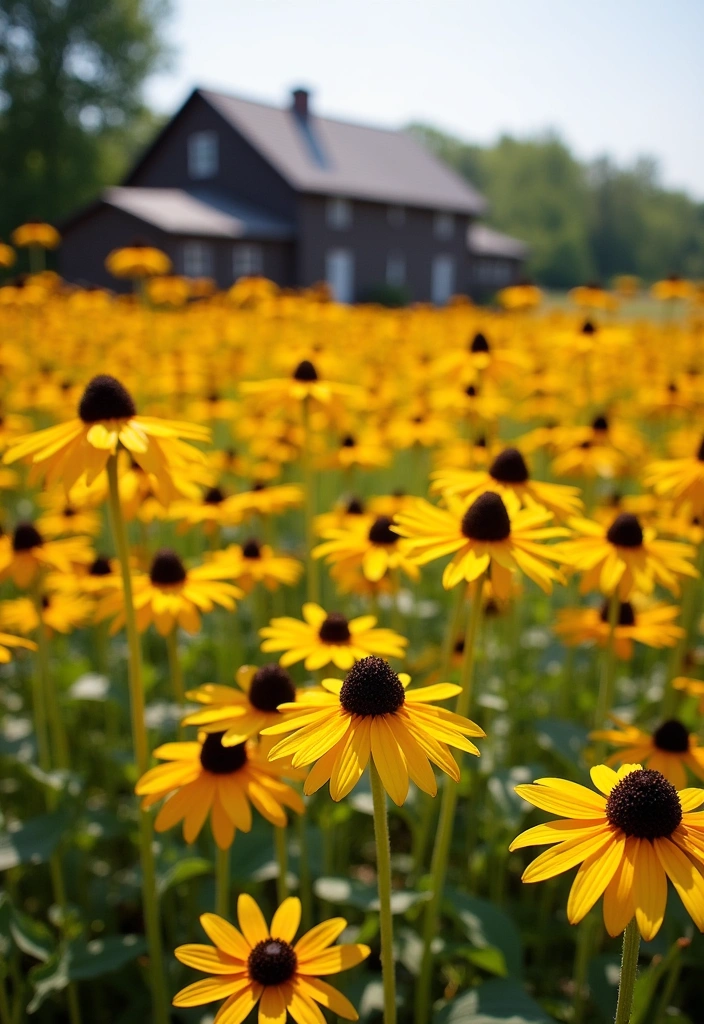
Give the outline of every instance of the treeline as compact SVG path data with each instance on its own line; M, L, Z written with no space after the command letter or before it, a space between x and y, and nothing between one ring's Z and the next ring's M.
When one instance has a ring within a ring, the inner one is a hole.
M643 157L631 167L621 169L606 157L589 164L578 161L562 141L553 134L527 140L504 136L492 147L479 147L422 124L414 124L409 129L440 157L479 188L489 201L488 223L526 241L532 247L528 271L540 284L561 289L596 278L606 284L616 275L628 272L651 282L674 272L689 278L704 278L704 203L697 203L685 193L667 190L659 182L657 162Z

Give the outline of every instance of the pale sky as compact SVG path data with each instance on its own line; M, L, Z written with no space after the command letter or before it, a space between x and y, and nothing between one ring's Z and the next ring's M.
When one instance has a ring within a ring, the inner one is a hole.
M412 120L424 120L470 141L489 143L504 131L523 137L553 128L585 159L607 154L625 164L644 154L658 158L664 182L704 200L704 0L406 0L173 0L174 16L167 35L176 52L172 70L154 77L147 86L147 99L158 111L172 113L196 84L275 104L287 103L291 86L309 86L318 114L397 128Z

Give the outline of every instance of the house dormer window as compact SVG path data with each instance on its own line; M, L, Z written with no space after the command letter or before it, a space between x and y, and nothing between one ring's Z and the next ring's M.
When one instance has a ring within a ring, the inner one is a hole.
M219 158L218 145L218 134L214 131L208 130L193 133L189 135L187 144L188 162L188 173L190 178L196 180L209 179L215 177L218 171Z
M446 241L452 239L454 232L454 217L452 213L443 212L439 212L435 214L433 227L434 231L434 235L436 239Z
M398 205L390 205L387 209L387 221L390 227L399 228L405 226L406 214L405 207Z
M334 230L344 230L349 228L352 223L352 204L350 200L342 197L331 197L327 199L326 208L326 222L328 227Z

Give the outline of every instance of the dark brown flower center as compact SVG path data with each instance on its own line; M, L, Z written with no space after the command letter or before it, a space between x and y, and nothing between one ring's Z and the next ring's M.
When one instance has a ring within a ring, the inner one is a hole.
M499 542L507 539L510 535L511 528L510 519L505 504L499 495L493 492L485 492L474 501L464 514L461 525L461 530L465 537L472 540L488 542Z
M77 515L77 510L71 506L66 506L63 510L62 515L67 518L72 518Z
M473 338L470 347L470 351L473 353L483 352L487 353L491 350L487 339L482 332L477 332Z
M386 661L376 656L369 656L358 662L347 674L340 693L340 701L343 709L352 714L370 716L390 714L399 710L405 699L404 689L398 676Z
M650 840L671 836L682 821L682 808L676 789L660 772L650 769L636 769L615 785L606 802L606 816L611 825L623 831L626 835Z
M15 528L12 543L14 552L28 551L43 545L43 538L37 529L32 523L26 522L19 522Z
M306 359L300 362L293 373L293 378L298 381L305 382L312 382L319 379L316 369L312 362Z
M658 749L671 753L686 753L689 749L689 735L685 726L678 719L670 719L659 726L653 735L653 740L655 745Z
M529 472L522 454L515 448L507 448L495 458L489 469L489 474L496 480L503 483L525 483L529 478Z
M158 585L173 585L181 583L186 579L186 570L179 556L172 549L162 549L154 557L150 571L150 578L152 583Z
M78 414L83 423L95 423L103 420L122 419L128 419L136 415L136 409L133 399L122 383L112 376L103 374L94 377L88 384L84 392L79 405Z
M111 566L108 558L104 556L98 556L91 565L88 571L89 575L96 576L106 576L111 574Z
M353 496L348 502L346 508L346 513L349 515L360 515L364 514L364 505L362 499Z
M350 639L350 632L347 620L345 616L339 613L334 612L329 614L320 627L319 632L319 639L325 643L334 644L342 644L347 643Z
M250 978L261 985L268 986L280 985L290 980L295 974L298 964L297 956L292 946L284 940L272 937L261 941L253 948L248 958L248 967Z
M261 558L261 546L258 540L254 538L250 538L243 546L242 551L243 557L247 559L257 559Z
M581 329L581 333L585 335L594 335L598 329L596 327L591 321L587 320L584 323Z
M704 462L704 438L703 436L701 443L697 452L697 456L696 457L700 462Z
M631 603L626 601L620 603L617 626L635 626L635 612ZM602 606L600 615L602 622L609 623L609 601L605 601Z
M287 671L278 664L272 663L263 666L257 670L251 681L248 695L250 703L260 711L269 712L275 711L280 704L293 702L295 698L295 689L293 681Z
M477 395L477 391L474 385L468 385L465 389L465 394L469 397L474 397Z
M207 490L203 496L203 504L216 505L221 503L225 500L225 496L222 490L217 486L213 486Z
M604 414L599 414L592 422L592 429L597 432L607 432L609 428L608 420Z
M371 543L378 545L393 545L399 540L399 536L391 529L393 521L391 517L382 515L378 517L372 525L368 534L368 538Z
M219 775L233 774L241 769L247 762L246 746L244 743L226 747L222 745L222 739L224 732L208 733L201 748L200 757L201 765L206 771Z
M341 447L351 448L356 446L356 441L353 436L348 434L342 439L341 443Z
M643 531L637 516L631 513L621 513L613 522L606 535L608 541L615 546L630 548L637 548L643 545Z

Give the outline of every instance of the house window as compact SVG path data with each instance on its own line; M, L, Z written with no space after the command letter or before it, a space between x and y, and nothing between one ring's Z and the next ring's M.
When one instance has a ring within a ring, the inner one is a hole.
M406 263L405 256L401 253L395 253L388 254L386 266L386 282L389 287L403 287L406 282Z
M443 213L436 213L434 217L434 235L437 239L446 241L451 239L454 234L454 214L442 212Z
M396 228L402 227L405 225L406 215L405 207L398 205L392 205L387 208L387 221L390 226Z
M185 243L183 247L183 274L188 277L208 277L213 275L214 265L214 258L212 246L207 243L193 240Z
M326 222L329 228L336 230L343 230L349 228L352 223L352 205L349 200L341 197L332 197L327 200L326 207Z
M218 171L219 158L218 145L218 136L215 131L209 130L192 133L188 138L188 174L191 179L201 180L215 177Z
M431 269L431 300L436 305L445 305L453 294L455 285L455 268L453 256L443 254L433 257Z
M237 244L233 250L233 276L235 280L244 276L256 276L263 274L263 253L260 246L251 244Z
M352 252L347 249L334 249L327 252L325 265L326 275L326 280L329 285L335 300L341 303L351 303L354 298L354 258Z

